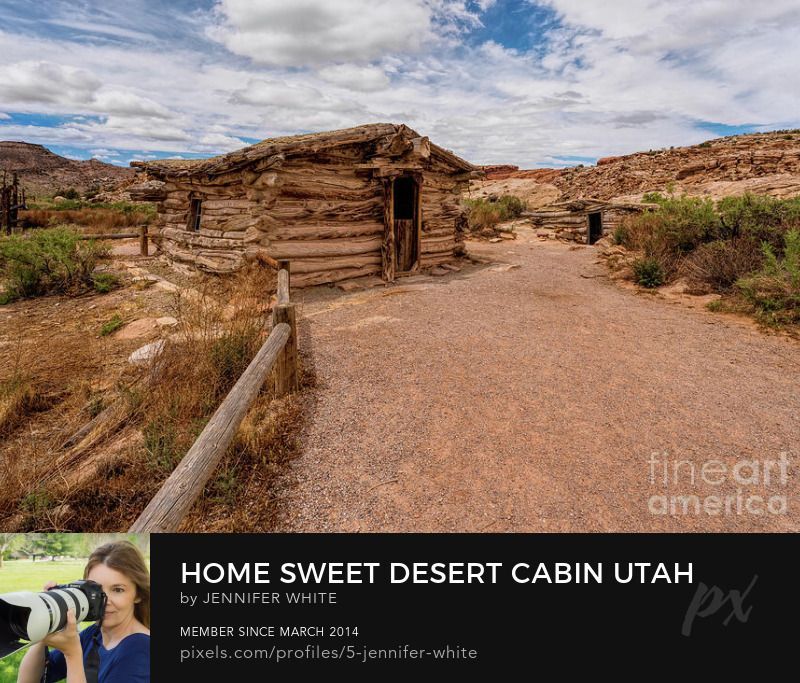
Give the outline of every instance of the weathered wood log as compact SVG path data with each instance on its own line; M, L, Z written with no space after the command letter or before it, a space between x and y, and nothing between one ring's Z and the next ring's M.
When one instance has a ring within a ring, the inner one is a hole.
M290 304L289 285L289 272L283 268L278 271L277 286L277 304L280 306Z
M110 233L88 234L83 234L77 237L80 240L94 240L117 239L126 239L140 237L140 232L129 232L127 233Z
M147 226L142 226L140 230L139 242L140 248L140 255L145 256L149 256L148 233Z
M283 259L278 261L279 271L286 271L286 281L287 279L286 292L287 298L286 303L288 303L289 290L291 286L291 264L289 260Z
M293 223L288 225L280 224L265 231L266 235L272 240L318 240L370 236L383 236L383 224L377 221L360 221L356 222L338 223L330 222L310 224Z
M203 202L203 209L206 211L211 211L219 209L233 209L246 210L252 208L252 202L245 199L216 199L212 200L207 200Z
M138 533L176 531L200 494L211 475L233 440L241 422L265 381L281 351L291 335L291 327L284 322L274 327L268 338L212 417L196 441L155 496L132 526L129 532Z
M249 260L257 261L266 265L275 270L280 270L280 265L277 260L271 257L265 249L256 247L248 248L245 252L245 257Z
M337 270L347 268L359 268L363 266L377 265L381 265L381 254L376 252L375 254L358 255L339 257L328 257L301 259L296 259L292 260L292 274L302 274L316 272L321 272L327 270Z
M278 397L298 389L298 346L295 305L288 303L288 282L286 283L286 303L281 303L280 290L279 286L279 304L273 310L272 314L273 328L285 323L291 328L291 333L282 351L277 358L274 369L275 385L275 392ZM278 274L286 273L288 281L288 272L282 269Z
M381 252L382 260L382 277L387 282L392 282L395 278L395 268L396 256L393 225L394 213L393 181L388 179L383 181L384 195L384 224L385 228Z
M198 233L182 230L167 228L162 229L162 235L180 244L198 246L210 248L225 248L242 247L243 243L242 239L243 233L236 233L237 239L231 239L211 237L205 237Z
M381 265L378 263L374 265L366 265L355 268L346 268L338 270L334 270L320 271L296 275L292 277L292 286L295 288L302 288L327 283L331 283L359 277L381 274Z
M341 256L357 254L376 253L380 252L382 241L380 237L367 236L347 239L338 239L291 241L287 240L274 242L270 247L270 254L277 259L298 259L331 256Z

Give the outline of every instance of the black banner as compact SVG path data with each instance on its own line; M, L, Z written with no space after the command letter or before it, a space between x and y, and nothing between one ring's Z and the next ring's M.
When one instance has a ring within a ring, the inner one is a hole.
M692 658L706 658L720 644L729 653L764 645L777 652L796 641L796 630L789 625L799 602L793 558L798 539L796 535L310 535L153 535L152 562L154 608L153 671L155 681L178 675L197 680L253 680L269 674L341 671L349 676L373 675L378 671L496 672L557 663L570 669L579 662L616 660L615 668L626 669L629 654L637 651L658 659L658 671L665 672Z

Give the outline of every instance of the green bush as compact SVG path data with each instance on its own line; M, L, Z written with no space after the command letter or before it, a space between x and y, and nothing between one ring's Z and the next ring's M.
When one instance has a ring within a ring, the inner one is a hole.
M642 197L642 201L645 203L653 203L660 204L668 198L659 192L645 192Z
M800 230L794 228L786 233L782 258L778 256L772 246L765 242L763 246L764 264L759 272L749 277L740 279L736 285L744 297L753 307L759 317L765 322L773 324L800 323Z
M750 238L758 244L766 242L780 254L783 248L785 233L790 229L800 227L800 198L782 199L748 194L741 196L725 198L719 202L717 209L719 213L721 230L720 237L726 239L735 238L740 236Z
M471 230L478 230L488 227L493 227L499 223L519 217L527 208L524 201L513 195L503 195L499 197L493 196L482 198L465 200L464 203L468 210L468 222Z
M119 329L124 326L125 323L119 314L114 314L115 315L101 327L100 336L107 336L113 333Z
M632 266L636 282L640 285L647 288L657 288L665 282L664 272L661 265L657 259L649 257L637 259L633 262Z
M62 228L35 230L29 234L8 236L0 239L0 271L5 282L5 295L10 300L56 293L80 292L94 287L93 271L98 260L108 255L108 248L91 241L82 241L75 232Z
M68 200L79 200L81 196L79 192L74 188L70 187L70 188L58 190L53 196L60 196Z
M116 275L109 273L96 273L92 275L92 280L95 291L102 294L108 293L120 285L119 279Z
M614 231L613 236L613 242L618 245L626 246L629 242L630 237L628 229L624 224L620 224Z

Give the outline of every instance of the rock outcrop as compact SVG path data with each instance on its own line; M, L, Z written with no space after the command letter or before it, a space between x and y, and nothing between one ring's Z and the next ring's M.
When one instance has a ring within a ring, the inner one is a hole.
M43 146L22 142L0 141L0 171L16 172L29 197L39 195L50 195L58 191L73 188L82 194L91 189L98 191L113 191L122 183L132 180L136 175L133 169L120 167L105 163L95 159L84 161L71 160L54 153Z
M781 131L720 138L689 147L646 151L623 156L600 158L595 166L560 169L521 170L509 165L484 167L486 180L473 182L471 192L479 194L514 191L535 196L539 195L549 198L555 189L560 194L551 201L565 201L588 198L623 201L638 201L645 192L672 189L679 193L719 197L752 192L782 197L800 196L800 131Z

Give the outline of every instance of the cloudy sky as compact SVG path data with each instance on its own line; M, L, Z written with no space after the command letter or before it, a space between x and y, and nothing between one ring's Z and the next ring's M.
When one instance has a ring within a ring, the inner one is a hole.
M0 0L0 139L41 143L61 154L127 165L131 159L207 156L230 151L266 137L339 128L371 122L403 122L474 163L513 163L527 168L591 163L600 156L689 144L733 133L800 127L800 0L613 0L170 0Z

